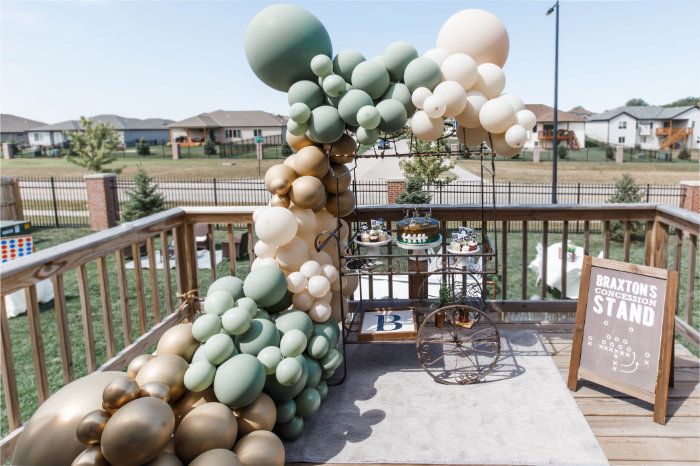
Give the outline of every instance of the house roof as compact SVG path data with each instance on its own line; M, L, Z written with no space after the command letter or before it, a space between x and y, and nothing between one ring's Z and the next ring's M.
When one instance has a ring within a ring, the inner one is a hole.
M576 106L569 110L567 113L578 116L584 119L588 119L591 116L595 114L595 112L590 111L581 106Z
M250 111L233 111L218 110L208 113L204 113L170 124L169 127L184 128L182 127L195 128L243 127L280 127L286 124L285 117L258 110Z
M10 114L0 114L0 132L5 133L24 133L37 126L44 125L45 123L14 115Z
M118 115L107 114L103 115L98 115L88 118L92 121L97 122L107 123L119 130L168 130L168 125L173 120L158 118L140 119L124 117ZM45 125L32 128L33 131L77 131L82 129L78 120L70 120L49 125Z
M697 105L691 105L689 106L668 107L652 106L621 106L590 117L588 121L607 121L621 114L625 113L638 120L660 120L671 119L693 108L698 107Z
M548 123L554 121L554 108L543 104L526 104L526 108L535 114L537 122ZM566 112L558 110L557 115L559 122L582 122L585 120L579 116Z

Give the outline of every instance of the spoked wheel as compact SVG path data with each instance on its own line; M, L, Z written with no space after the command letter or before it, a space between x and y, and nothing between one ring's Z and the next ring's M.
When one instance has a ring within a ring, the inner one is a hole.
M479 382L496 366L500 353L500 336L498 330L485 313L478 309L463 305L452 305L440 308L427 316L420 326L416 340L416 350L419 362L426 372L438 383L463 385Z

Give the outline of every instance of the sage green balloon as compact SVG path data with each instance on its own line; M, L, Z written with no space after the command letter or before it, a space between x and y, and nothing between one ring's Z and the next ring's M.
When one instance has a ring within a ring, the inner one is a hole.
M304 418L312 416L319 409L321 402L321 398L319 392L314 388L309 387L304 389L294 400L297 407L297 415Z
M320 361L321 366L323 370L330 370L335 369L341 364L342 360L342 356L338 350L334 348L331 348L326 355Z
M329 105L322 105L312 110L311 117L308 123L309 128L308 132L313 140L326 144L330 144L336 142L344 132L345 125L336 108Z
M294 83L289 90L287 96L288 102L290 106L294 105L296 103L302 103L308 106L310 110L322 105L324 96L323 92L320 86L313 82L307 80L303 80Z
M291 386L297 383L302 376L303 372L302 364L294 357L288 357L281 360L276 368L275 375L276 379L279 384L285 386Z
M330 348L330 342L328 338L324 335L315 335L310 340L307 345L307 354L315 359L321 359L326 355Z
M306 387L316 388L321 381L322 373L322 369L320 363L314 359L305 356L305 362L308 372L308 379L306 385Z
M289 118L298 124L302 124L307 122L310 117L311 111L309 107L305 104L301 102L296 102L290 106L289 111ZM241 282L241 288L242 286L242 280Z
M192 363L199 362L197 361L205 360L206 362L206 358L204 352L204 346L202 343L196 350L192 357L191 362Z
M309 65L313 57L320 55L332 56L332 46L329 34L319 19L301 7L287 4L276 4L263 9L250 22L245 33L245 51L248 62L256 76L272 88L286 92L295 81L312 78L314 75Z
M325 94L331 97L338 97L345 93L346 89L346 83L341 76L332 74L324 78L322 86Z
M368 93L372 99L378 99L385 93L390 83L389 73L383 65L382 61L375 59L362 62L356 66L352 73L351 83L355 89L360 89Z
M283 356L288 357L295 357L301 355L306 348L307 342L306 335L301 330L295 329L291 329L285 332L280 341L280 348Z
M404 82L411 93L416 89L420 87L426 87L432 92L442 79L442 75L439 65L429 58L424 57L420 57L411 61L406 68L404 74Z
M381 119L381 115L372 103L364 106L359 109L356 115L356 120L358 123L358 125L367 130L372 130L378 127L380 123Z
M264 310L271 314L278 313L287 310L292 304L293 293L288 290L286 290L285 294L282 299L278 302L270 306L266 306ZM269 313L267 317L269 318Z
M262 363L265 369L266 375L275 374L278 365L283 359L282 353L279 347L273 346L269 346L264 348L259 352L257 356L258 360Z
M221 315L229 309L233 307L234 303L234 300L232 296L228 291L220 290L216 290L211 293L208 293L203 305L203 309L204 313Z
M222 326L230 335L239 335L244 333L249 329L251 321L252 320L247 310L240 307L234 307L224 313L221 319Z
M237 300L235 304L239 307L247 310L251 317L254 318L257 312L258 312L258 308L256 302L250 298L244 297Z
M286 278L284 274L280 269L273 265L261 265L250 272L245 279L243 288L246 297L253 299L258 305L264 307L273 305L279 302L284 296L287 290Z
M302 136L308 131L308 127L307 123L298 123L291 119L287 120L287 129L289 133L295 136Z
M233 298L235 300L243 297L243 282L240 278L231 276L226 276L218 279L211 284L207 292L207 296L213 292L219 290L227 291Z
M313 323L313 335L324 335L329 339L330 345L333 349L337 344L340 337L340 331L338 323L332 318L322 323Z
M248 405L254 401L261 393L265 384L265 371L263 366L258 359L251 355L247 354L239 354L231 358L218 367L214 380L214 392L218 400L223 403L234 409L240 408Z
M193 392L200 392L210 387L213 383L216 371L216 366L206 360L202 360L193 363L189 366L184 375L184 384L187 389Z
M259 309L256 314L255 317L257 319L267 320L270 321L271 319L270 315L267 311Z
M204 345L204 355L211 364L217 365L221 364L235 354L235 347L233 341L229 335L220 333L211 337L210 337Z
M356 135L358 142L366 146L370 146L374 145L377 141L379 137L379 131L376 129L366 129L361 127L356 130Z
M317 386L316 388L320 395L322 400L325 399L328 393L328 386L326 382L322 380Z
M286 440L292 440L299 436L302 432L304 427L304 420L299 416L294 416L289 422L281 424L276 424L274 431L282 438Z
M277 380L276 375L268 375L266 379L264 391L276 401L285 401L293 399L296 396L305 388L308 378L308 367L300 362L302 369L302 376L296 383L290 386L281 385ZM292 360L297 358L288 358Z
M348 124L354 126L361 125L358 121L358 113L360 109L366 106L373 107L373 102L371 97L365 92L359 89L351 89L343 95L338 104L338 111L341 118Z
M375 106L381 116L381 120L379 125L379 129L384 132L389 133L395 132L401 130L404 126L407 120L407 113L403 104L397 100L389 99L380 102Z
M201 314L194 322L192 326L192 336L197 340L201 342L206 342L208 338L219 333L221 329L221 318L216 314Z
M249 354L256 357L260 351L267 346L279 346L280 338L279 332L275 326L275 324L268 320L258 319L252 319L250 327L246 332L236 337L236 341L241 353Z
M333 60L333 73L342 76L346 82L351 82L352 74L356 66L366 60L364 56L356 51L347 49L338 53Z
M333 63L330 57L326 55L320 54L313 57L310 63L310 66L313 73L320 78L324 78L331 74L333 70Z
M388 71L392 81L402 81L404 76L404 72L408 64L413 60L418 57L418 53L415 47L409 43L404 41L398 41L389 45L385 50L383 56L384 65Z
M412 102L411 97L411 93L406 85L402 83L392 83L389 87L385 94L382 96L382 100L392 99L401 102L406 110L408 118L415 113L416 109Z
M288 400L278 403L276 406L276 422L282 424L290 421L295 416L296 412L296 403L292 400Z
M283 335L290 330L294 329L301 330L308 340L314 335L314 324L306 312L295 310L290 310L277 315L275 319L275 325L282 335Z

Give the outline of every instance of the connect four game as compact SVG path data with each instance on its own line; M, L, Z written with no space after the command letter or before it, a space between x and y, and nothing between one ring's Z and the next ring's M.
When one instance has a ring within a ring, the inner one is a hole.
M12 260L29 255L33 254L33 240L31 234L31 227L29 222L3 221L0 226L0 262L5 263Z

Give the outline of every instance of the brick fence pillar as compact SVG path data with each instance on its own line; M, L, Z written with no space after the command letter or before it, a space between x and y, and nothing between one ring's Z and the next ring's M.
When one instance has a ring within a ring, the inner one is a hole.
M619 145L617 147L616 145L615 155L615 159L616 163L623 163L624 161L624 150L623 146Z
M541 150L539 147L535 147L533 150L533 163L539 163L540 161Z
M680 183L682 192L681 201L681 207L695 213L700 213L700 181L681 181Z
M405 191L406 187L405 180L403 179L386 179L387 197L387 204L394 204L396 201L396 199L401 192Z
M89 224L92 230L97 231L113 227L117 225L118 215L118 204L116 183L117 179L116 174L112 173L107 173L103 174L93 174L84 176L87 195L89 219Z

